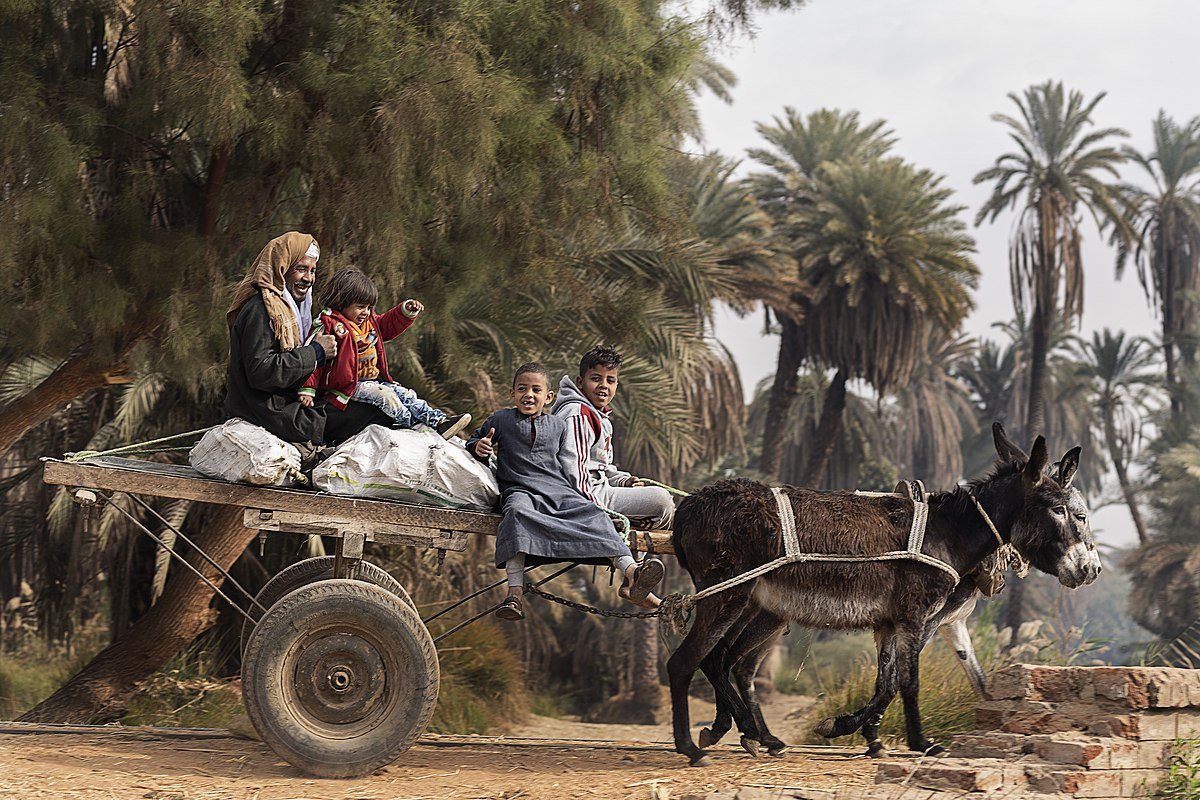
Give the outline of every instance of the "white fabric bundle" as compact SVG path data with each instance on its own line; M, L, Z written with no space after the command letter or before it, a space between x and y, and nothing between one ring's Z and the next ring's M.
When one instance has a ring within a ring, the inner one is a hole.
M424 505L490 511L494 509L499 495L498 484L491 470L471 456L461 444L446 440L431 430L398 430L372 425L345 442L313 471L313 481L316 488L333 494L397 500Z
M235 482L266 486L291 486L300 469L301 455L296 447L281 440L262 428L237 417L207 432L189 453L189 461L192 467L205 476Z

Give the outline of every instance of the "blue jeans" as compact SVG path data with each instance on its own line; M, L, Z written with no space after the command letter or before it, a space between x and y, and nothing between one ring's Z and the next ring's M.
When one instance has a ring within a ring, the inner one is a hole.
M445 419L445 414L434 408L418 397L414 391L395 383L376 381L359 381L352 399L379 408L401 427L410 428L420 423L434 428Z

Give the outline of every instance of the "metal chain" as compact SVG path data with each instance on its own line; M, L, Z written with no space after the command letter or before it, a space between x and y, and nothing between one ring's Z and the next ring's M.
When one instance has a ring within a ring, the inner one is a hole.
M658 610L638 612L625 612L605 610L557 596L542 590L530 583L526 583L525 592L540 596L550 601L582 612L604 617L645 619L658 617L660 612Z

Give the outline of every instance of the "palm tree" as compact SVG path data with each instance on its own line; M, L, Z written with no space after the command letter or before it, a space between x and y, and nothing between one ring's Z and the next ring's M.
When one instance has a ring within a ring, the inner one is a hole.
M905 387L896 393L895 404L891 410L896 422L891 428L900 463L907 468L905 473L921 479L930 487L946 487L954 484L964 476L962 442L979 427L971 401L971 389L958 375L957 366L967 362L975 355L976 342L965 335L956 335L933 325L928 325L917 365Z
M1131 148L1124 148L1128 158L1144 169L1152 181L1153 189L1149 191L1134 185L1122 185L1131 222L1137 232L1132 246L1123 246L1118 249L1117 274L1119 278L1130 257L1135 261L1139 280L1161 318L1166 385L1170 398L1172 421L1179 422L1183 414L1184 394L1179 373L1178 355L1182 356L1185 367L1194 365L1197 321L1196 293L1200 291L1200 116L1181 126L1160 110L1153 124L1154 148L1145 155Z
M801 247L786 225L798 207L812 203L822 165L849 160L869 160L887 153L895 139L882 120L861 124L857 113L822 108L805 118L787 106L783 119L775 118L772 125L759 124L755 127L771 147L750 149L748 154L769 170L751 176L750 181L760 205L775 221L780 235L799 260L803 255ZM798 294L784 302L768 303L767 307L773 310L780 327L780 347L778 361L767 410L768 427L764 432L760 469L767 477L778 478L782 457L782 447L786 432L783 424L797 388L797 372L805 356L800 347L800 324L797 311L804 299Z
M1081 249L1082 234L1077 213L1085 208L1100 225L1111 224L1122 236L1127 229L1114 185L1102 181L1104 172L1116 178L1116 167L1125 157L1105 140L1128 134L1117 128L1092 129L1092 112L1105 94L1101 93L1088 102L1079 91L1066 92L1061 82L1048 82L1027 88L1022 95L1008 94L1020 111L1020 119L997 113L993 119L1006 125L1019 150L999 157L993 166L975 176L974 183L995 182L991 196L978 212L975 222L992 221L1009 208L1019 210L1019 221L1009 249L1010 276L1016 308L1022 314L1031 305L1032 346L1025 434L1042 433L1045 419L1046 375L1049 339L1055 319L1077 320L1082 313L1084 276Z
M1147 542L1147 528L1138 503L1136 491L1129 477L1129 467L1142 439L1145 418L1150 410L1151 391L1157 384L1156 370L1157 364L1149 341L1140 337L1127 338L1124 332L1113 332L1107 328L1093 333L1091 341L1081 341L1077 346L1076 372L1091 386L1109 456L1124 498L1129 508L1141 545Z
M969 289L975 285L979 271L971 257L975 246L957 215L963 208L947 204L951 193L932 172L916 169L898 158L824 164L814 201L798 206L788 222L801 253L801 277L811 286L812 298L806 302L798 340L805 357L836 372L825 398L820 428L801 481L810 484L820 475L839 435L848 379L864 378L881 396L909 380L919 362L928 326L954 332L971 308Z

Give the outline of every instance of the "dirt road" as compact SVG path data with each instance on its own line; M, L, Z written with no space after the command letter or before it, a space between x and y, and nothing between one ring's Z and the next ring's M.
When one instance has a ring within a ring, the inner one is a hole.
M852 789L872 783L874 770L858 749L793 747L784 758L753 758L737 747L735 735L712 750L715 767L695 770L670 749L668 726L612 726L539 718L506 737L428 736L390 766L364 779L344 781L309 779L281 761L262 743L232 737L228 732L117 728L63 728L55 731L0 724L0 797L69 799L140 798L147 800L414 800L426 798L562 800L566 798L682 798L734 787L804 787ZM767 710L779 720L781 735L788 726L785 709Z

